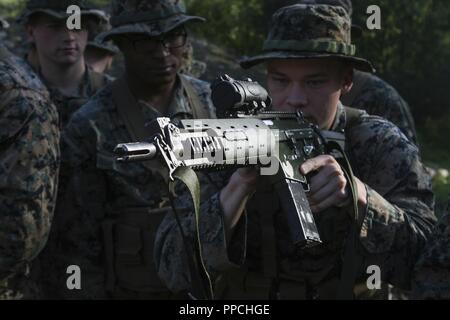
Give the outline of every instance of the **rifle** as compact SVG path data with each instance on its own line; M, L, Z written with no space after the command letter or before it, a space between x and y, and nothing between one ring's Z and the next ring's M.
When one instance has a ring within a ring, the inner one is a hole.
M276 189L290 228L290 232L293 243L301 247L310 247L320 244L321 240L306 195L309 190L308 179L299 172L298 167L308 159L327 153L327 143L330 139L343 144L344 136L333 132L321 132L316 125L306 119L301 113L266 111L271 105L271 100L266 90L257 83L250 80L238 82L225 74L212 83L212 99L219 115L227 118L221 119L197 119L181 120L177 126L167 118L158 118L149 124L152 134L148 141L120 144L115 149L119 162L130 162L151 160L160 157L169 171L169 178L174 181L173 173L180 167L188 167L194 170L218 170L258 165L261 169L261 174L267 176Z

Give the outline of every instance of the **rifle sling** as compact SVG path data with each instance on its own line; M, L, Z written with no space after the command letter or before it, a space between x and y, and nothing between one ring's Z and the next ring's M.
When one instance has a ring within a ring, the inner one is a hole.
M189 270L191 277L192 290L191 295L193 298L210 299L214 298L211 279L203 262L199 229L200 192L200 185L196 174L191 168L185 167L178 167L173 175L175 181L169 182L169 190L173 190L177 180L183 183L189 190L194 205L195 221L195 230L194 235L195 239L189 239L184 232L175 206L172 192L169 192L171 203L179 229L180 230L188 259Z
M191 82L187 79L185 75L180 75L181 84L185 92L189 102L192 109L194 119L207 119L212 117L205 105L200 100L198 92L194 87Z

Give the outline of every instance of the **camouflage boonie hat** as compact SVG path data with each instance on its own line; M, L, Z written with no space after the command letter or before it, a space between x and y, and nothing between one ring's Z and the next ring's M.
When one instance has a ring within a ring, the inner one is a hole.
M101 18L101 22L97 24L92 26L89 30L89 37L87 45L87 49L92 48L99 49L107 52L113 55L118 54L119 50L111 41L103 42L99 39L98 35L111 29L111 26L109 22L110 18L108 14L101 10L91 10L96 12Z
M350 17L352 17L353 12L353 8L352 1L350 0L301 0L297 2L300 4L310 4L317 5L324 4L322 5L340 6L344 8L347 12Z
M352 20L353 12L353 8L352 1L350 0L302 0L298 3L305 4L322 4L336 6L340 6L344 8L346 10ZM351 32L352 37L358 38L361 37L361 36L363 32L362 28L354 23L352 23Z
M290 6L284 7L276 11L272 17L270 29L268 36L264 44L262 53L256 56L240 61L240 65L244 68L248 68L271 59L295 59L318 58L339 58L351 62L355 68L364 71L375 72L371 63L365 59L361 58L355 56L356 47L351 44L351 36L350 32L351 26L350 18L345 9L339 6L297 4Z
M6 20L1 17L0 18L0 30L9 28L9 24Z
M183 24L189 21L205 21L205 19L197 16L191 16L186 14L186 8L182 0L112 0L112 16L110 21L112 26L111 30L99 36L102 41L110 40L115 36L123 34L144 34L152 37L160 35L170 31Z
M19 23L27 23L32 15L39 13L43 13L58 19L67 19L71 14L67 14L67 7L74 5L78 6L81 10L81 15L87 16L91 16L101 20L101 16L98 14L97 10L93 10L88 4L86 0L28 0L26 4L25 9L21 16L17 19Z

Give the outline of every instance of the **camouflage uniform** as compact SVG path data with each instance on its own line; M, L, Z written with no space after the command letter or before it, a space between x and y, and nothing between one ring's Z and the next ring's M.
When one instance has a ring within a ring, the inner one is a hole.
M351 91L342 97L341 101L347 106L358 109L364 110L371 115L376 115L384 118L397 125L400 129L407 137L411 141L417 144L417 137L414 120L411 113L409 105L407 103L393 87L378 77L370 73L355 70L353 82L353 87ZM337 5L343 7L352 17L353 9L351 0L303 0L299 3L309 3L333 5ZM352 25L352 37L358 28Z
M45 79L41 76L49 91L52 101L56 106L59 113L61 128L64 128L73 112L74 112L87 102L87 100L108 83L112 81L111 77L107 75L97 73L91 70L86 65L86 71L83 79L79 87L77 94L70 96L64 94L50 84L45 82ZM91 25L101 24L102 18L97 10L93 10L86 5L86 1L82 0L73 1L73 0L64 1L46 0L29 0L20 18L21 23L26 24L32 16L38 13L46 14L59 19L64 19L68 17L66 10L69 5L78 5L81 9L82 17L94 17ZM40 73L40 69L39 62L34 62L29 59L27 59L36 72Z
M355 70L354 77L354 85L351 91L342 97L341 101L346 105L355 108L367 111L371 115L376 115L384 118L395 124L409 140L417 144L417 136L414 121L408 104L393 87L378 77L372 74Z
M200 234L202 241L205 263L214 278L218 279L216 286L218 298L255 298L306 299L311 298L336 299L342 265L342 255L350 224L349 208L331 208L315 217L324 244L314 248L300 250L294 247L289 236L289 230L273 187L261 183L252 199L248 202L246 214L227 245L221 208L218 204L206 215L200 217ZM351 116L340 103L331 130L346 133L346 151L356 176L365 184L367 192L367 206L361 214L363 219L356 251L361 260L357 274L358 280L365 284L368 277L366 267L370 265L380 265L382 280L404 288L410 287L411 270L435 222L433 210L434 198L431 188L431 181L420 160L418 149L391 123L377 116L371 116L362 111L352 111L358 114ZM242 67L249 67L270 59L296 59L315 57L320 58L339 57L352 62L359 69L371 70L371 65L366 60L354 57L349 37L350 24L348 16L343 8L321 5L295 5L280 9L273 16L272 27L263 53L241 62ZM157 266L160 277L174 291L189 289L190 285L186 261L176 223L172 216L167 216L159 228L155 247ZM181 218L185 232L192 231L193 215L186 214ZM338 42L328 46L327 39ZM318 28L323 24L327 21L327 28Z
M61 215L55 216L56 229L51 236L54 272L49 273L60 278L47 280L53 284L49 296L89 299L115 298L126 299L166 299L172 296L158 278L153 263L153 247L155 231L163 216L169 212L167 185L157 169L145 163L123 164L115 162L114 147L119 143L134 141L134 131L127 126L127 122L122 111L126 107L126 114L133 113L132 107L139 110L136 114L146 123L163 115L151 106L135 98L122 78L109 84L74 114L64 132L62 141L63 166L70 174L61 199ZM201 105L203 114L214 115L208 84L190 77L179 75L172 99L164 115L175 119L192 118L197 111L187 86L193 88ZM133 1L115 1L116 12L125 12L132 18L139 12L150 16L165 15L153 5L164 3L169 6L180 1L141 1L139 8L133 8ZM79 265L82 271L82 290L69 291L66 287L65 271L68 265ZM111 34L121 28L126 33L133 33L134 27L144 31L147 25L142 23L127 28L130 22L114 25L115 14ZM177 13L174 20L187 22L188 17L177 7L171 6ZM127 8L120 7L126 3Z
M86 65L86 71L80 84L78 92L76 95L64 95L59 89L52 86L43 80L46 84L52 101L56 106L59 114L61 129L65 127L69 121L71 116L75 112L88 101L90 97L94 96L100 89L113 80L113 78L106 74L100 74L92 70Z
M440 222L434 231L434 233L427 244L415 270L415 275L413 285L413 298L420 299L441 299L450 300L450 193L449 195L447 211L442 217Z
M42 249L47 240L56 200L59 164L59 132L58 117L55 107L50 102L48 95L43 85L25 62L13 56L0 43L0 299L39 298L39 293L30 278L30 265Z

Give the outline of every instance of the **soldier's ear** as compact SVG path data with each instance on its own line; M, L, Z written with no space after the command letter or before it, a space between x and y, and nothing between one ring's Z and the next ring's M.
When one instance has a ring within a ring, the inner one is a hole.
M341 94L343 95L347 93L352 89L353 85L353 80L354 70L352 66L346 66L343 70L342 85Z
M34 33L34 29L32 25L31 24L27 24L25 27L25 31L27 36L27 39L29 43L35 43Z

